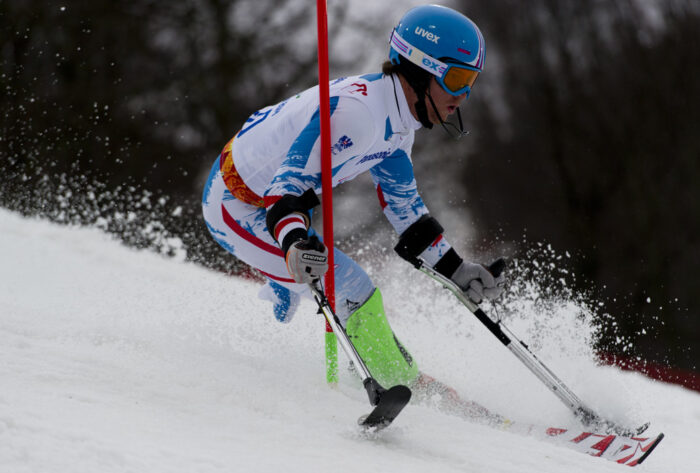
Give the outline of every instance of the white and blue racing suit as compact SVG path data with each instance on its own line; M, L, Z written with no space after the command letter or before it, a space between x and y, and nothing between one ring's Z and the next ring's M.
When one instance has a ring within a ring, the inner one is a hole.
M259 296L274 302L275 317L282 322L290 321L297 307L300 295L309 295L308 288L293 281L288 272L280 246L267 229L266 211L284 195L300 196L309 189L321 195L319 95L317 86L283 101L255 112L227 145L214 164L206 185L203 197L204 219L214 239L229 252L261 272L268 279ZM330 84L332 164L332 185L336 186L366 171L370 172L384 213L399 235L429 211L418 193L410 155L415 132L421 125L412 115L398 77L378 73L338 79ZM372 295L375 287L365 271L349 257L335 249L336 312L343 325L354 309ZM432 266L449 250L450 244L439 236L420 256Z

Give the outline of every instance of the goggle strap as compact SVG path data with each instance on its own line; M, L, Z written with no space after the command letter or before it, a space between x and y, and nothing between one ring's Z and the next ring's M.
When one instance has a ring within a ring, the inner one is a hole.
M401 37L396 30L394 30L391 39L391 47L395 50L402 56L406 58L411 62L434 75L441 78L449 66L445 63L437 59L436 59L413 46Z

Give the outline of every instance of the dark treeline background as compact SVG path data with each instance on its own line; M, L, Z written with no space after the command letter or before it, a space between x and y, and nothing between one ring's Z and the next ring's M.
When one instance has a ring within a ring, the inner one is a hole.
M700 13L694 1L498 0L483 2L463 0L447 4L466 13L480 25L488 44L487 67L464 110L472 136L452 143L440 130L419 133L414 155L430 153L430 161L416 161L417 171L432 169L418 180L430 200L463 207L475 236L468 242L476 254L504 253L522 259L531 245L542 242L574 255L566 261L581 290L592 291L619 325L607 337L626 336L642 358L696 371L698 360L700 298L696 297L696 269L700 262ZM168 245L143 228L145 220L183 241L191 260L234 272L242 269L209 240L199 214L200 187L214 157L251 112L313 85L316 77L315 10L308 2L271 0L107 1L66 1L4 0L0 2L0 205L32 216L37 214L64 222L95 224L120 235L128 243L141 246ZM355 67L367 55L366 44L387 52L388 33L409 5L397 1L391 16L362 15L362 1L329 3L333 75L366 72ZM350 30L365 35L367 44L333 42ZM613 351L621 346L606 340Z
M555 247L579 251L586 256L576 260L575 272L594 282L608 309L645 358L696 369L700 336L700 299L697 295L697 270L700 266L700 13L698 2L659 2L655 18L639 6L650 2L621 1L533 0L526 2L506 1L470 3L479 14L490 47L498 56L502 98L507 105L505 123L489 103L480 100L477 150L461 175L472 196L467 205L477 218L476 226L485 236L501 230L506 241L519 241L525 232L529 240L550 242Z

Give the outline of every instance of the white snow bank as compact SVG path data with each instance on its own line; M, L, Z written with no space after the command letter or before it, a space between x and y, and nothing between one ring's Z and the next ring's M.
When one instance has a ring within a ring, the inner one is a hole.
M369 408L358 383L345 373L338 391L327 387L324 380L323 322L309 301L289 326L276 323L267 303L258 300L256 283L226 277L191 265L123 247L98 230L69 228L24 218L0 209L0 472L34 472L271 472L370 471L385 472L621 472L626 468L534 439L473 424L423 406L409 406L390 429L371 438L361 435L353 423ZM455 386L461 393L517 421L573 427L567 410L472 318L464 316L455 303L417 272L403 276L409 270L403 266L401 283L378 274L394 328L424 369ZM596 367L586 350L585 339L571 308L561 307L558 320L546 320L540 329L554 338L556 343L541 342L537 353L584 399L617 419L651 420L653 432L664 431L668 436L639 470L664 473L700 471L694 448L699 442L700 396L693 392L609 367ZM537 321L524 318L508 326L524 339L537 330Z

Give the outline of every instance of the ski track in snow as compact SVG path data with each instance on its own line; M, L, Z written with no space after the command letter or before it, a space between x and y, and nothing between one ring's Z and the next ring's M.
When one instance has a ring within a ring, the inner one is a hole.
M267 303L257 299L258 283L233 278L147 252L127 249L98 230L65 227L0 211L0 472L37 472L301 472L370 470L380 472L621 472L628 468L562 448L557 444L468 422L424 405L409 405L390 428L373 436L361 433L355 425L356 419L370 409L357 380L343 370L339 388L331 389L324 383L323 322L312 303L306 300L290 325L277 324ZM418 273L396 262L376 278L382 285L393 327L425 370L456 387L459 392L516 421L548 426L577 427L566 409L476 321L460 315L458 306ZM585 400L609 416L631 422L652 421L650 432L664 431L668 437L638 470L652 472L698 472L700 463L693 451L699 441L700 396L694 392L608 367L596 367L576 331L574 318L568 319L565 307L557 323L558 342L573 347L563 351L544 343L538 354ZM535 316L513 321L512 330L526 341ZM401 270L402 280L394 283L386 274Z

